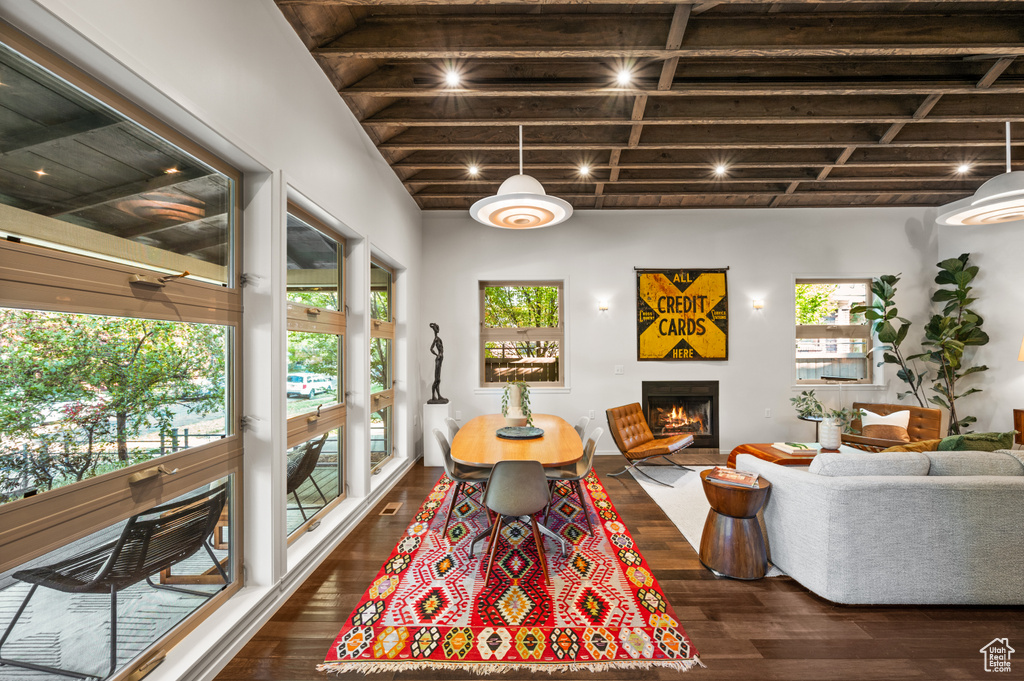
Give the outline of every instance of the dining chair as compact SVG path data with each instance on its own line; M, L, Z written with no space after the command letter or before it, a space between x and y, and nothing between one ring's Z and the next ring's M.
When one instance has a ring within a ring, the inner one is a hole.
M486 485L491 470L487 468L469 466L455 463L452 457L449 441L439 429L434 429L433 433L442 452L445 471L447 476L456 484L447 513L443 531L446 535L452 512L459 499L459 495L464 492L467 485L473 486Z
M459 432L460 427L456 420L450 417L446 417L444 420L448 430L448 436L450 440L454 440L455 435Z
M579 419L574 427L575 430L580 437L581 441L585 441L585 436L586 430L590 422L590 418L588 416L584 416Z
M585 446L582 458L578 461L567 466L544 469L552 492L559 483L567 483L571 493L575 494L586 519L589 534L593 537L593 528L587 505L584 501L581 480L591 471L597 443L603 433L603 429L599 427L594 430ZM550 504L544 517L546 525L550 512Z
M203 592L154 583L151 577L205 549L226 586L231 581L210 546L210 538L219 520L227 499L227 485L222 486L187 498L150 509L130 518L116 540L52 564L14 572L12 578L32 585L0 640L1 649L39 586L67 593L110 594L110 676L117 668L117 593L143 580L153 588L189 594L209 599L218 592ZM96 675L10 659L0 655L0 667L5 665L77 678L96 678Z
M529 516L540 562L546 584L551 584L546 562L541 534L535 516L546 508L550 502L550 494L543 466L538 460L505 460L494 464L484 496L484 506L496 514L490 533L489 555L486 568L484 586L488 582L496 555L501 528L507 519L518 519L525 516Z

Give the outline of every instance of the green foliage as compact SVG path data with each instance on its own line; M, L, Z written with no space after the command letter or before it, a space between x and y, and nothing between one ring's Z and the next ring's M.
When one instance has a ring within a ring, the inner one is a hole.
M484 295L484 325L491 328L557 328L560 322L559 313L558 286L496 286L486 287ZM544 341L524 341L514 343L518 357L546 357L558 355L557 343Z
M507 416L509 407L510 389L513 386L519 386L521 390L520 407L523 414L527 419L527 424L531 426L533 425L532 411L530 406L529 387L528 383L511 381L505 384L503 389L501 407L503 416Z
M838 305L831 300L831 296L839 289L838 285L832 284L796 284L796 323L800 325L824 324L828 317L835 315L838 311Z
M313 333L289 331L287 348L288 356L288 372L299 372L321 374L332 377L338 376L339 348L338 336L331 334Z
M286 292L288 300L309 306L329 310L338 310L338 295L336 291L305 290L295 289L291 289Z
M848 428L851 421L859 417L861 410L854 410L843 407L838 408L826 408L815 395L814 390L805 391L790 399L800 418L813 418L836 419L844 429Z
M370 365L371 392L378 392L391 388L391 383L389 379L391 340L383 338L371 338L370 343L371 358Z
M934 365L937 375L931 389L937 394L930 397L929 401L949 411L949 435L957 434L977 420L975 416L960 416L957 412L957 400L981 391L975 387L962 391L958 384L964 377L987 370L987 366L981 365L969 366L965 354L968 347L986 345L990 338L981 328L984 319L968 307L978 299L972 296L972 283L979 271L978 266L968 266L970 254L963 254L958 257L945 260L937 264L939 271L935 279L936 284L953 288L940 288L932 295L932 302L945 303L941 313L932 316L924 328L925 339L921 344L926 351L911 358L919 357Z
M871 290L874 298L871 306L858 305L851 309L851 314L862 314L872 323L873 331L881 345L875 349L882 351L882 360L876 365L893 364L898 366L897 376L911 387L909 391L897 394L900 400L912 394L917 400L920 406L924 408L925 402L922 393L922 384L927 375L927 371L922 372L905 357L902 347L911 326L910 320L900 316L894 301L896 287L901 275L884 275L872 281Z
M98 467L109 461L120 467L134 462L127 442L144 430L169 431L176 413L206 413L224 410L227 331L222 327L161 321L20 310L0 309L0 432L2 436L0 486L22 476L47 489L59 478L79 480L97 473Z

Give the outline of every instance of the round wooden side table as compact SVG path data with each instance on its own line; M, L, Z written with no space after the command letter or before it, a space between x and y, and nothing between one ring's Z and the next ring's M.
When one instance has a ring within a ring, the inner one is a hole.
M767 558L765 540L756 515L766 501L771 485L763 477L758 480L759 487L749 488L708 480L707 476L711 470L700 472L704 491L711 506L703 531L700 546L699 557L702 564L717 575L744 580L756 580L764 577L767 566Z

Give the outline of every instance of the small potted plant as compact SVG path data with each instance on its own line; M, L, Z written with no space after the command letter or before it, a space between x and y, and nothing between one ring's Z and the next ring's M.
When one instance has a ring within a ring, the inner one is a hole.
M524 382L507 382L504 387L502 398L502 413L508 426L512 427L533 426L532 412L530 408L529 385Z
M820 402L812 391L802 391L799 396L789 399L797 411L799 417L806 418L822 418L818 431L819 435L819 442L823 449L833 450L838 449L841 443L841 434L848 428L851 421L859 416L861 410L852 410L841 407L837 409L827 408Z

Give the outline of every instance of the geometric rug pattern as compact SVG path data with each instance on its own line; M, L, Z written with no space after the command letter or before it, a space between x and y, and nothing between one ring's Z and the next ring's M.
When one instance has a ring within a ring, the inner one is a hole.
M477 543L475 558L469 555L472 539L490 525L477 488L459 499L446 532L442 531L454 484L443 475L345 623L318 670L336 672L406 671L419 668L462 669L482 673L523 669L533 671L594 670L663 667L686 670L702 662L597 476L592 471L584 481L585 510L567 486L556 485L547 526L565 540L566 554L550 537L544 540L551 585L545 583L529 520L513 520L500 531L494 566L488 584L483 583L486 566L487 538ZM588 534L585 512L591 515L595 536Z

